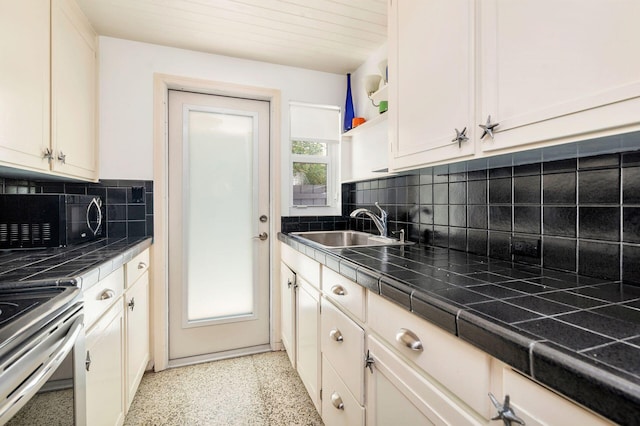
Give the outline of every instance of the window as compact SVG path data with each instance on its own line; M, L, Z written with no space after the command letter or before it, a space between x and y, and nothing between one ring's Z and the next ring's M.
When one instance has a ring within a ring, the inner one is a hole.
M291 184L290 209L290 214L295 216L314 215L340 215L339 158L340 108L336 107L296 103L291 103L290 108L290 139L291 169L290 180Z

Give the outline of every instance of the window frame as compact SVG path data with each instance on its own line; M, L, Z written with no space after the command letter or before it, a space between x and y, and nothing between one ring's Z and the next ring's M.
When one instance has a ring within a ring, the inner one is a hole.
M340 128L341 116L341 111L340 107L327 105L321 105L296 102L291 102L289 112L290 121L289 126L289 139L288 148L289 160L288 164L289 212L291 216L333 216L341 214L340 153L341 140ZM327 205L293 205L294 192L293 190L294 184L294 169L293 165L298 162L317 164L326 164L327 168ZM296 137L291 135L291 106L298 106L336 111L337 115L336 128L337 140L305 137ZM327 151L325 156L301 154L294 154L292 151L294 141L325 143Z

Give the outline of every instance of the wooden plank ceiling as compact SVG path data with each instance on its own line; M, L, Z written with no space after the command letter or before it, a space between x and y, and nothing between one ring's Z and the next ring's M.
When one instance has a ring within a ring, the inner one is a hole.
M388 0L77 0L81 7L100 35L286 65L342 74L353 71L366 60L369 55L386 41L387 26L386 9Z

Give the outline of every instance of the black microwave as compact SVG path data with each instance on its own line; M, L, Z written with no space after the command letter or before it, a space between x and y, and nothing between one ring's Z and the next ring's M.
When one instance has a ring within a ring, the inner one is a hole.
M102 202L99 196L64 194L1 194L0 199L0 249L23 249L67 246L95 239L102 236L103 222Z

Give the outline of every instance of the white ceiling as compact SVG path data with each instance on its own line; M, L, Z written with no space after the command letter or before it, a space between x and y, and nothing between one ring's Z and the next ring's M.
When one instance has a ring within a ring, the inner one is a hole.
M77 0L97 32L101 35L205 52L342 74L353 71L367 59L369 55L386 41L387 26L386 9L388 0Z

